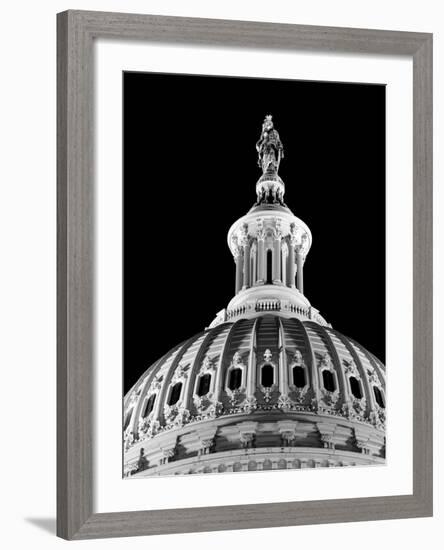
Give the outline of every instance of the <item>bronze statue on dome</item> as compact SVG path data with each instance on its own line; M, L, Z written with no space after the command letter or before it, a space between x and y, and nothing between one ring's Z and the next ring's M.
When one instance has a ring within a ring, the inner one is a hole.
M258 164L262 169L263 173L270 172L278 173L279 165L281 160L284 156L283 146L278 133L274 128L272 119L272 115L266 115L265 119L262 125L262 130L260 138L256 144L256 149L258 153Z

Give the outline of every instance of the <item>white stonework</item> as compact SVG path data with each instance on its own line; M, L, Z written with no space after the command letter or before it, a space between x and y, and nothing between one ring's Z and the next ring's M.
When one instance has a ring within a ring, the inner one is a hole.
M265 120L257 148L263 173L257 185L258 203L228 231L228 243L236 264L236 292L226 309L221 310L207 329L174 348L145 372L124 398L124 475L130 477L162 475L332 467L380 464L385 463L385 367L378 359L356 342L333 329L303 295L303 266L312 242L310 229L290 211L283 201L285 187L277 172L283 153L282 144L269 116Z

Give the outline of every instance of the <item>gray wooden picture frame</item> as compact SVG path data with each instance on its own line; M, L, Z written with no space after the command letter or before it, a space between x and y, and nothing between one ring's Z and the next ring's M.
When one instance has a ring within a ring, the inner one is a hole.
M82 11L67 11L57 15L57 102L58 259L57 270L58 318L57 387L57 534L66 539L76 539L270 527L432 516L432 488L432 34L421 33L312 26ZM413 389L413 493L394 496L208 507L109 513L93 513L93 302L94 249L93 122L93 45L96 38L132 39L181 44L201 44L256 48L344 52L407 56L413 60L413 242L415 261L413 267Z

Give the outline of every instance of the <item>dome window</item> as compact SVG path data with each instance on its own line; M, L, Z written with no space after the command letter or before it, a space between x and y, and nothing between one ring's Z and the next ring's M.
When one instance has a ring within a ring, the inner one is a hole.
M273 386L274 382L274 367L270 364L266 364L262 366L261 371L261 385L266 388Z
M360 399L362 399L363 396L360 383L355 376L350 376L349 380L351 392L355 398Z
M328 370L323 370L322 373L323 385L326 390L330 392L334 392L335 390L335 383L334 376L332 372Z
M298 388L302 388L306 386L305 370L302 366L298 365L293 367L292 372L293 378L293 382L294 386Z
M197 391L197 395L200 397L207 395L209 393L211 381L211 375L208 373L199 378L198 386Z
M242 369L240 368L234 368L229 372L229 377L228 388L232 391L239 389L241 385L242 381Z
M144 418L148 417L153 410L156 398L156 394L154 393L150 395L150 396L146 402L142 416Z
M179 400L181 395L182 387L182 382L177 382L171 389L170 396L168 401L168 405L171 406L175 405Z
M272 276L272 250L268 249L266 258L267 270L267 277L266 284L271 284L273 283Z
M377 403L381 408L385 408L385 404L382 392L377 386L373 386L373 389L375 397Z

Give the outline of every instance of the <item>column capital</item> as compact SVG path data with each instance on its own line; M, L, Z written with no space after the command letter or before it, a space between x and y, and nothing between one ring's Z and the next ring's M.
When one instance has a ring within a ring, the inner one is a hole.
M264 241L265 239L266 234L264 226L263 219L262 218L258 218L256 221L257 229L256 238L257 236L258 241Z
M274 224L275 230L274 239L277 240L281 240L282 236L283 236L282 231L282 219L277 217L275 218L274 219Z
M244 223L240 232L239 245L245 248L249 243L248 224Z
M240 245L236 245L233 249L233 256L235 261L236 261L240 258L242 258L243 252L243 247Z

